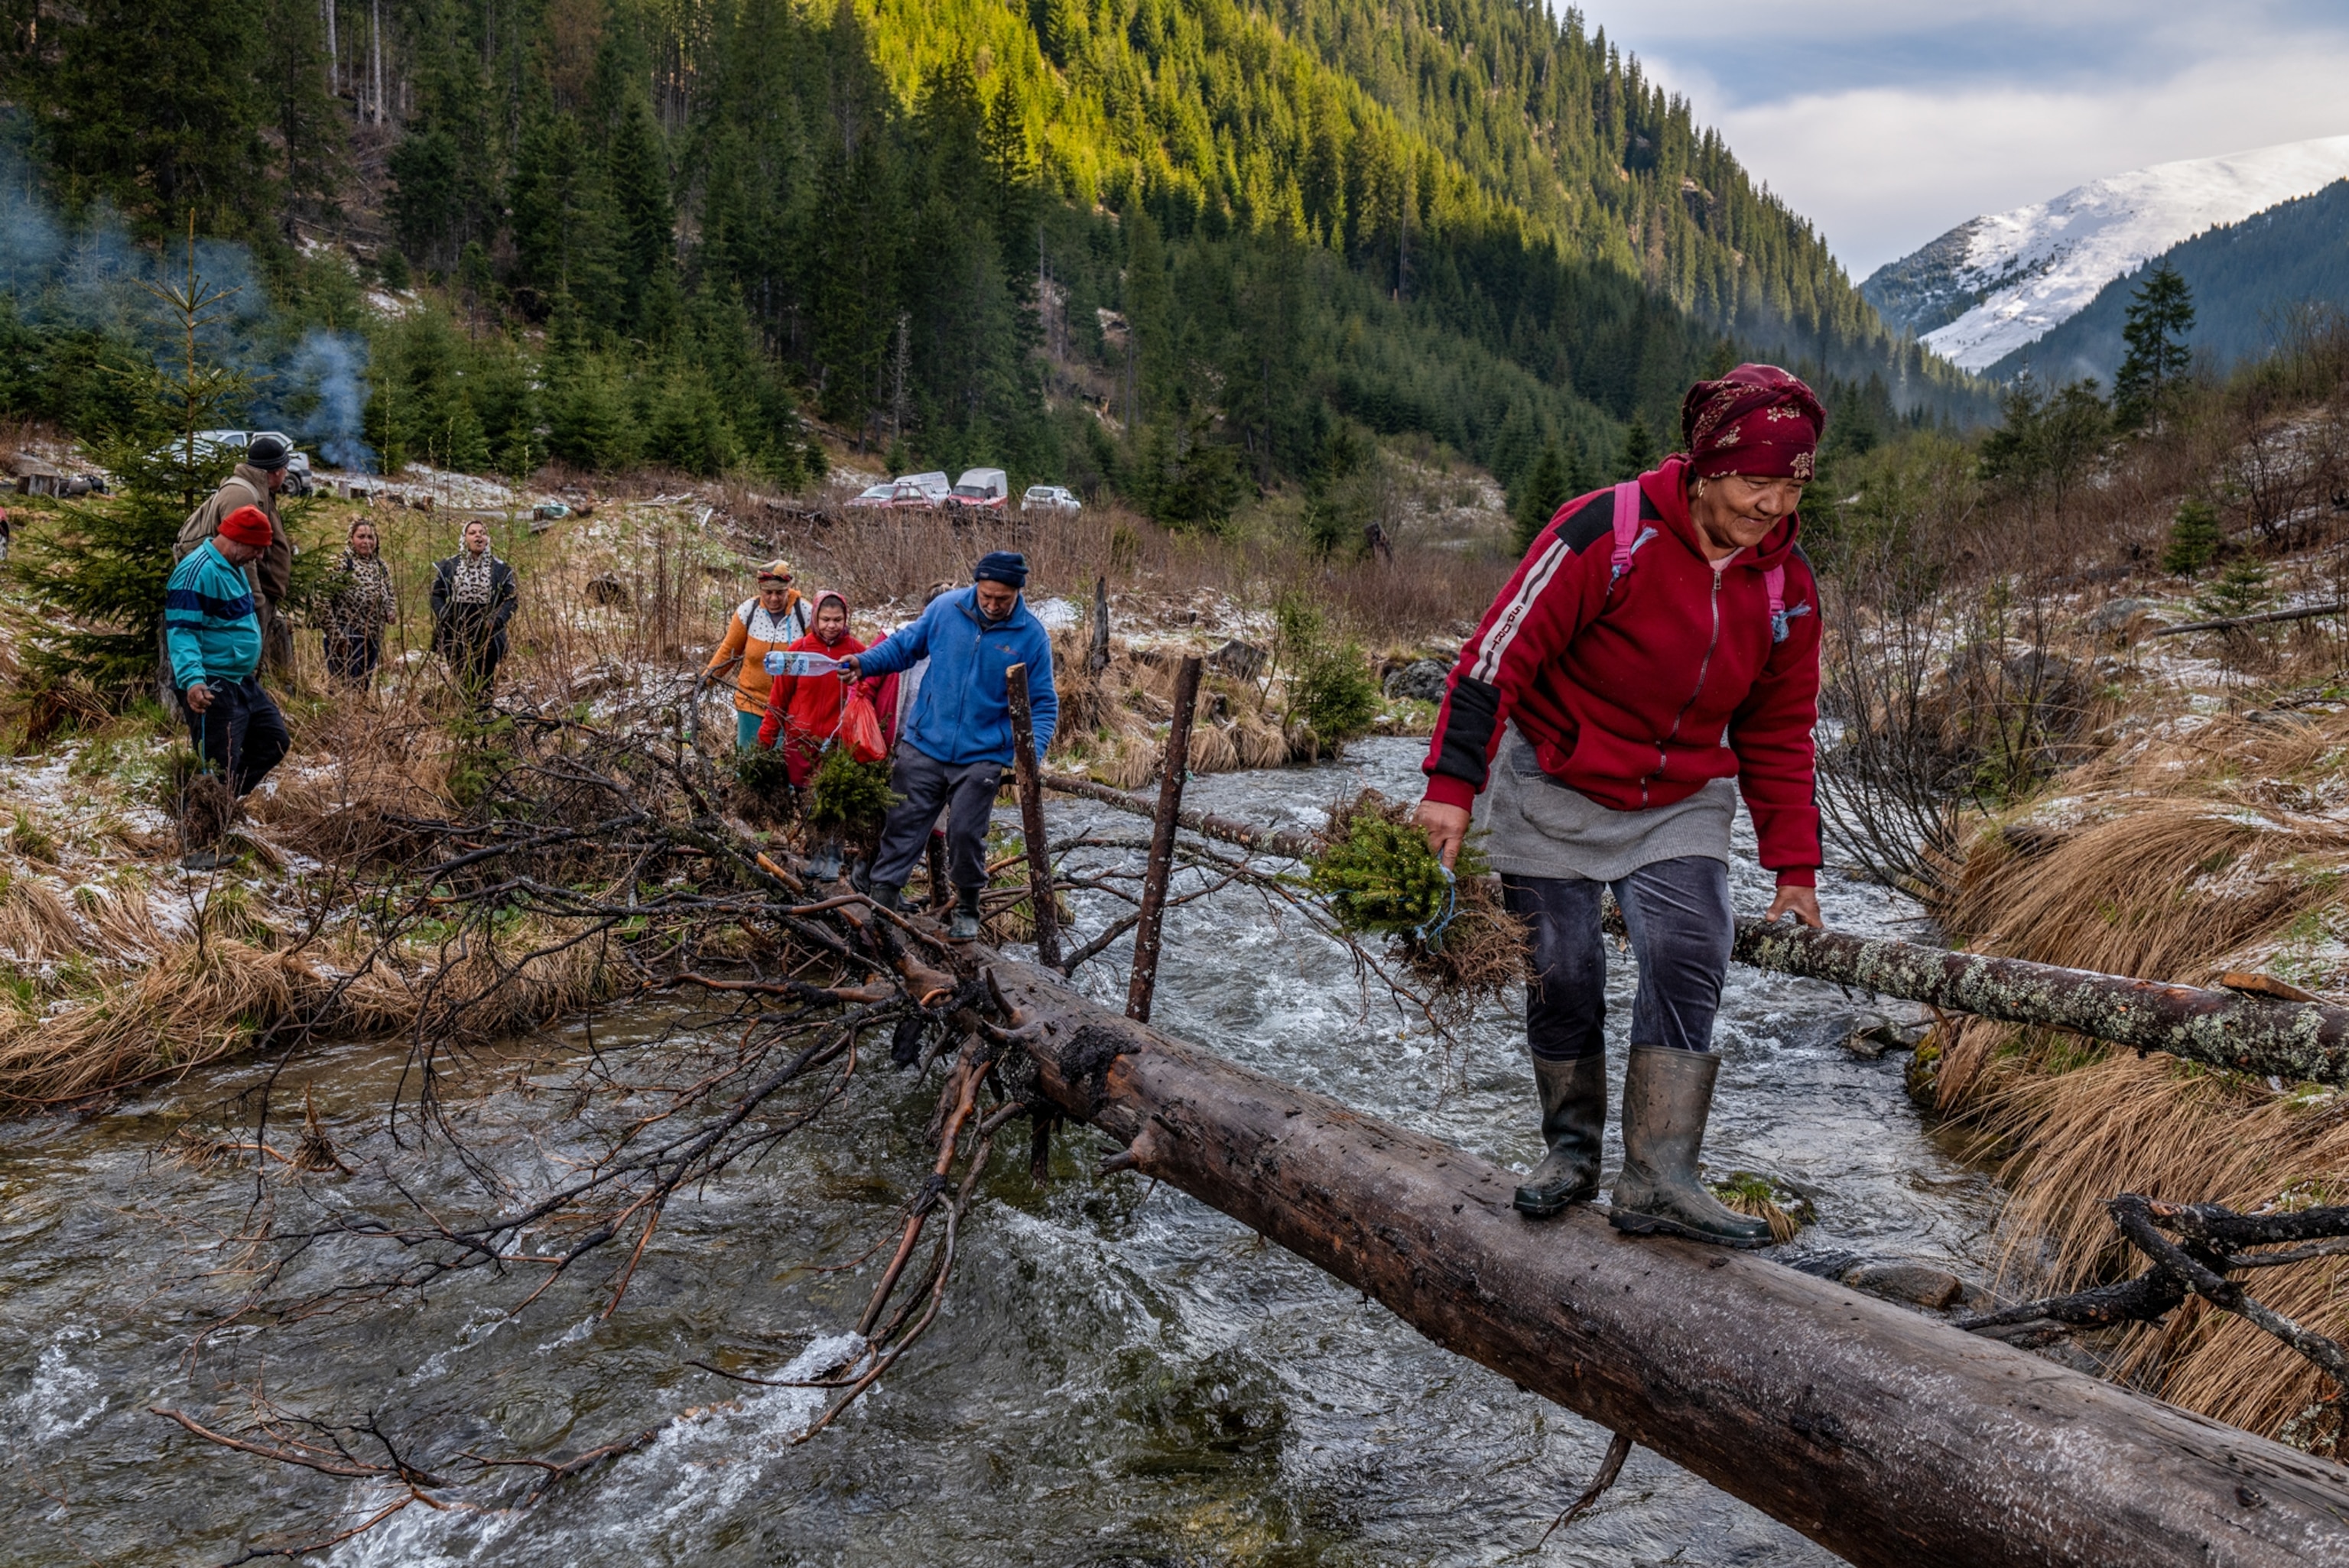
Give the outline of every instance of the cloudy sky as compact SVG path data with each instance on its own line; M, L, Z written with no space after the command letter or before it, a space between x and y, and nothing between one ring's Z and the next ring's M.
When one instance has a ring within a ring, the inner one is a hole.
M2128 4L2119 0L1776 0L1765 5L1710 0L1581 0L1587 23L1634 51L1666 87L1692 98L1700 122L1722 127L1744 166L1822 228L1855 280L1970 217L2045 199L2101 174L2349 131L2349 5L2340 0L2214 0Z

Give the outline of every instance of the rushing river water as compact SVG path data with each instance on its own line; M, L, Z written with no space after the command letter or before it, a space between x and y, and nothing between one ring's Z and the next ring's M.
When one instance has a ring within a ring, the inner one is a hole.
M332 1552L336 1563L1469 1563L1526 1559L1551 1517L1596 1469L1609 1435L1423 1340L1384 1310L1200 1202L1129 1175L1092 1180L1098 1135L1066 1135L1045 1191L1005 1150L971 1212L947 1312L912 1356L832 1430L794 1448L818 1395L730 1385L687 1365L703 1357L779 1376L828 1366L871 1287L872 1271L813 1274L798 1264L852 1257L889 1228L921 1174L920 1135L936 1094L883 1068L866 1072L821 1131L673 1206L621 1311L605 1321L585 1284L507 1316L526 1285L469 1277L364 1312L193 1341L233 1287L198 1276L235 1260L215 1245L281 1178L188 1170L157 1156L179 1124L251 1082L253 1068L225 1069L92 1114L0 1125L0 1441L8 1460L0 1563L218 1563L256 1542L311 1540L391 1499L376 1488L221 1451L150 1413L152 1405L215 1412L258 1387L283 1410L379 1423L443 1472L466 1470L460 1453L574 1453L692 1409L653 1443L518 1511L405 1511ZM1923 1127L1901 1091L1901 1057L1864 1062L1840 1048L1855 1004L1833 988L1733 968L1718 1032L1725 1061L1707 1162L1769 1171L1815 1192L1819 1222L1792 1247L1921 1257L1981 1278L1997 1191ZM1156 1022L1264 1071L1509 1163L1537 1153L1532 1089L1516 1017L1488 1009L1451 1050L1383 1006L1365 1011L1342 952L1292 921L1276 930L1251 897L1228 892L1171 913ZM1832 1561L1794 1532L1640 1449L1613 1493L1541 1553L1552 1563L1806 1564ZM1193 802L1259 820L1307 824L1352 786L1413 793L1422 742L1371 740L1340 765L1198 780ZM400 1067L401 1049L376 1043L313 1052L293 1067L337 1141L367 1142ZM1820 895L1833 924L1898 934L1912 912L1878 890L1829 875ZM472 1130L517 1171L559 1154L527 1140L520 1104ZM1144 825L1100 808L1055 802L1054 832L1086 823L1131 838ZM594 1019L598 1046L647 1037L669 1020L649 1014ZM1619 1077L1631 966L1615 972L1609 1032ZM1759 913L1768 881L1748 860L1732 876L1740 908ZM1123 964L1094 963L1080 979L1102 999L1123 998ZM583 1022L551 1033L550 1049L586 1044ZM1081 930L1099 929L1105 909L1080 900Z

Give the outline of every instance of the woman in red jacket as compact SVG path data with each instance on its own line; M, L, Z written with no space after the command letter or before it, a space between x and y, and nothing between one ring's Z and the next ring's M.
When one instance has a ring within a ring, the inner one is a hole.
M1661 1231L1740 1247L1767 1243L1767 1225L1720 1205L1697 1177L1697 1159L1719 1066L1710 1040L1734 931L1726 873L1736 795L1741 789L1755 825L1761 862L1778 876L1770 913L1821 925L1814 885L1821 858L1813 753L1820 629L1816 585L1797 544L1799 496L1811 473L1825 412L1806 385L1775 366L1747 365L1690 389L1682 410L1686 450L1627 487L1571 500L1554 516L1459 655L1424 767L1429 781L1417 818L1448 865L1475 819L1508 904L1534 931L1526 1021L1548 1152L1515 1193L1521 1212L1542 1218L1597 1194L1606 1102L1600 888L1612 887L1640 968L1621 1115L1625 1161L1612 1191L1610 1223L1630 1233Z
M761 748L771 748L781 740L789 779L794 788L803 787L820 761L825 744L836 734L850 685L834 674L802 676L781 675L772 677L765 715L756 738ZM782 651L818 654L839 660L864 651L867 645L850 634L848 604L842 594L826 589L815 596L812 629ZM840 846L836 841L811 845L811 868L819 880L830 881L840 872ZM876 700L881 681L877 677L859 684L867 700Z

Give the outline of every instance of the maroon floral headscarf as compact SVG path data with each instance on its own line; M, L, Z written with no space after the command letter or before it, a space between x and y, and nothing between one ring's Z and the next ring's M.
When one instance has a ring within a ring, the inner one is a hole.
M1808 481L1814 476L1816 450L1825 426L1825 409L1805 382L1775 366L1745 363L1718 379L1692 385L1682 403L1682 427L1692 471L1701 479L1731 473Z

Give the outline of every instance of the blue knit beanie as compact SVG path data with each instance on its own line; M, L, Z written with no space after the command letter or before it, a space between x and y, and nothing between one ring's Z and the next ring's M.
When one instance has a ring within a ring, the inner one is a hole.
M1028 569L1023 553L999 551L989 552L981 558L974 567L973 581L990 581L1022 589L1027 580Z

